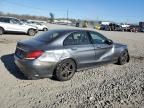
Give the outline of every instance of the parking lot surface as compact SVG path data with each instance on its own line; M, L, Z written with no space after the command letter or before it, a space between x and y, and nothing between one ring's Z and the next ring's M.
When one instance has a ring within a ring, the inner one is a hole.
M128 45L131 59L129 63L125 65L121 66L113 64L102 66L98 68L94 68L86 70L76 73L74 77L70 80L65 82L61 82L48 78L36 80L27 80L23 75L17 68L14 63L13 53L14 53L17 41L24 39L28 39L33 37L21 34L5 34L0 37L0 97L0 108L70 108L68 107L75 108L82 108L86 107L90 108L95 106L100 107L116 107L114 108L121 107L126 107L124 108L131 107L133 108L138 107L144 107L144 34L142 33L120 32L98 31L116 42L119 42ZM48 24L48 29L71 28L75 28L68 26L63 26L52 24Z

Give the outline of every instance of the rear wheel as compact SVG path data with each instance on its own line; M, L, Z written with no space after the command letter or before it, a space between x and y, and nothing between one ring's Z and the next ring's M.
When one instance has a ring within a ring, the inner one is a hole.
M63 60L62 62L58 64L56 68L55 75L56 79L60 81L66 81L71 79L75 73L76 69L76 65L74 61L70 59L65 59L67 60Z
M1 36L4 32L4 30L1 26L0 28L0 34Z
M126 51L126 50L122 52L118 60L118 64L121 65L122 65L126 64L129 60L129 56L128 51Z
M28 32L29 37L30 36L34 36L36 33L37 32L33 29L29 29Z

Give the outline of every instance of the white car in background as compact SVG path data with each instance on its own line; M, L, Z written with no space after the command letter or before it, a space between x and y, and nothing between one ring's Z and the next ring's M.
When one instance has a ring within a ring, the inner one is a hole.
M123 24L121 25L123 28L127 28L131 26L128 24Z
M48 31L48 30L47 26L38 22L31 21L27 20L22 20L23 23L29 25L36 27L38 27L36 28L40 31Z
M122 30L125 31L129 31L130 29L130 25L128 24L121 24Z
M38 31L36 27L28 25L26 25L20 22L21 21L17 19L12 17L0 17L0 32L1 36L4 32L14 32L25 33L31 36L34 36L37 32Z

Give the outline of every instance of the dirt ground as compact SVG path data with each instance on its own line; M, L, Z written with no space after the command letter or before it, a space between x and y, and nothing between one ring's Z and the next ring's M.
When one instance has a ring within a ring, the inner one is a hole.
M136 108L140 108L144 107L144 34L142 33L118 32L98 31L116 42L127 44L129 48L130 57L131 57L130 63L126 64L127 65L120 66L113 64L108 65L97 68L86 70L76 73L74 77L70 81L62 82L56 81L48 78L36 80L27 80L23 75L17 68L14 63L13 53L14 53L17 41L30 38L32 38L26 35L16 34L5 34L0 37L0 108L95 108ZM72 27L53 25L48 24L49 29L65 28L72 28Z

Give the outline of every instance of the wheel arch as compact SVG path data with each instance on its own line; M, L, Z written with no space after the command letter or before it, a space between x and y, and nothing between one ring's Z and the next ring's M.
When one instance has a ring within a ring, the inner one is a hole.
M2 30L5 31L4 27L0 26L0 28L4 29Z
M42 30L44 31L45 28L48 32L48 28L44 27L43 28Z
M77 69L77 65L78 65L77 61L73 58L69 57L70 58L66 58L64 59L59 61L56 66L63 61L68 59L72 60L75 64L76 65L76 69Z
M122 53L125 51L128 53L128 58L127 62L131 61L130 60L130 57L129 52L127 48L123 48L125 49L122 49L119 55L118 60L119 62L119 59Z
M56 63L56 65L54 67L53 71L53 75L55 75L56 69L59 64L63 61L69 59L73 61L75 63L76 69L75 71L77 71L78 65L77 61L73 58L67 58L63 59Z
M5 29L4 28L0 26L1 30L0 36L1 35L5 32Z
M35 30L34 28L33 28L28 28L27 33L30 31L28 30L32 30L30 29Z

